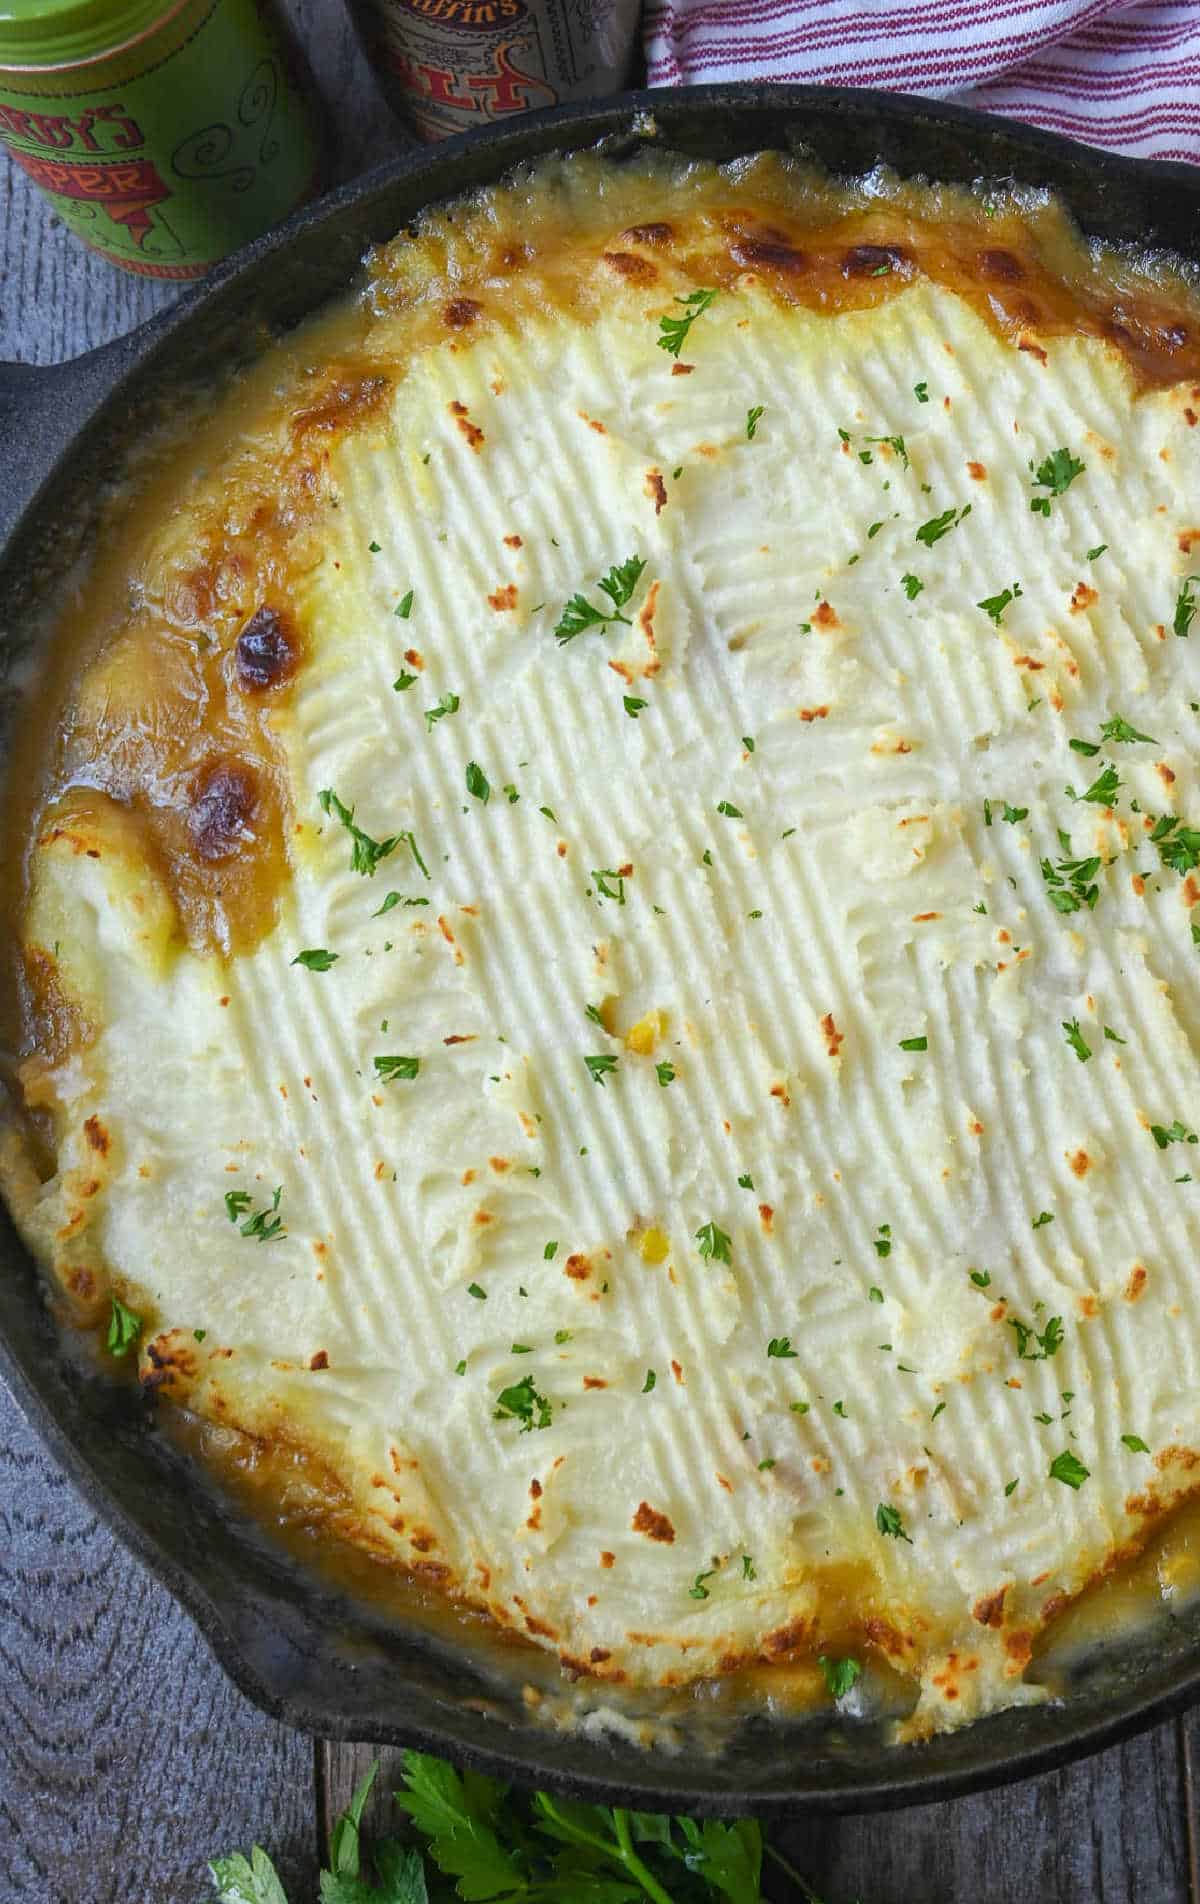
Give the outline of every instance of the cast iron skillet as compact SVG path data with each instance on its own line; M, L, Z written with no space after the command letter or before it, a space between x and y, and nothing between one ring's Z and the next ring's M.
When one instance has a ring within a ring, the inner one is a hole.
M889 1749L878 1736L834 1723L805 1729L751 1720L719 1760L693 1737L673 1757L541 1729L522 1708L520 1656L496 1675L465 1642L438 1640L350 1604L285 1556L218 1499L202 1475L172 1453L149 1408L126 1391L85 1375L64 1356L32 1263L0 1210L0 1368L46 1445L101 1516L185 1605L238 1685L270 1713L322 1735L410 1744L546 1787L652 1810L778 1814L812 1806L854 1809L923 1802L1041 1771L1110 1743L1200 1697L1200 1609L1081 1667L1065 1702L1003 1714L920 1747ZM365 248L391 236L425 205L496 179L516 161L608 138L627 153L654 127L664 145L719 160L766 147L804 147L832 171L859 175L881 160L903 173L956 182L989 177L1054 187L1087 233L1192 254L1200 237L1200 172L1181 164L1128 162L1009 122L919 100L855 90L717 86L629 95L605 103L557 109L392 162L331 196L252 246L139 332L51 371L0 365L0 707L16 705L4 683L34 617L86 540L108 484L186 386L209 386L351 281Z

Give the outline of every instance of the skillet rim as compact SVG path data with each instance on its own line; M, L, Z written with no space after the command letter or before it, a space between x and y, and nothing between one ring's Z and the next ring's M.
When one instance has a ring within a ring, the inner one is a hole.
M0 1371L41 1441L97 1513L186 1609L233 1683L272 1716L320 1736L414 1745L484 1769L594 1800L662 1811L780 1817L800 1811L885 1809L955 1796L1048 1770L1118 1741L1200 1699L1200 1621L1191 1647L1173 1646L1113 1697L1061 1703L996 1715L925 1746L898 1748L869 1743L867 1776L837 1776L828 1759L806 1778L812 1739L799 1732L789 1782L755 1785L748 1766L722 1777L731 1760L690 1760L681 1781L667 1758L630 1746L568 1745L555 1733L515 1727L415 1691L419 1716L388 1716L296 1680L304 1650L294 1645L276 1660L270 1621L283 1610L270 1591L223 1578L220 1593L154 1522L154 1490L179 1484L180 1469L165 1464L146 1410L115 1389L107 1402L135 1418L144 1458L135 1497L105 1469L105 1448L87 1443L86 1385L58 1350L37 1269L14 1236L5 1211L0 1256L16 1256L23 1290L6 1273L0 1281ZM141 409L127 397L156 378L177 339L187 342L236 291L322 233L355 227L351 266L370 241L360 227L364 213L376 240L417 213L387 214L387 203L407 186L431 185L418 199L422 208L499 176L520 159L637 133L638 118L652 118L662 145L675 145L686 122L704 121L713 139L732 123L743 151L778 143L777 136L753 136L757 120L787 119L816 152L842 119L876 132L909 133L933 148L925 176L954 176L938 169L937 139L951 136L980 154L970 176L998 176L987 155L1001 150L1029 184L1054 174L1052 188L1071 201L1064 171L1102 212L1106 193L1161 186L1169 199L1191 201L1191 250L1200 247L1200 170L1182 162L1127 159L965 107L871 90L746 83L628 92L601 102L577 102L400 156L347 183L246 248L138 331L60 367L38 372L0 366L0 411L28 405L55 457L47 475L4 533L3 508L14 500L0 469L0 616L7 587L20 602L20 564L45 560L57 486L107 433L110 453L140 434ZM237 1553L262 1561L253 1527L215 1506L200 1474L192 1469L187 1483L212 1528L236 1529ZM307 1593L310 1614L327 1612L330 1601L296 1568L290 1610ZM333 294L327 285L293 302L283 328ZM13 1297L27 1312L19 1344L5 1315ZM286 1595L287 1567L268 1561L263 1575ZM864 155L859 172L880 160L877 149ZM48 1347L47 1367L37 1368L37 1347Z

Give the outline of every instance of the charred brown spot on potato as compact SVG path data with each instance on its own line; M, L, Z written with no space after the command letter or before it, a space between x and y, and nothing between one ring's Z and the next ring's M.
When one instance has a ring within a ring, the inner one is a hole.
M297 411L291 421L292 436L297 443L314 434L330 433L351 427L374 416L382 407L391 389L390 379L382 374L335 376L321 395L312 404Z
M733 261L745 269L767 271L785 275L804 275L812 268L809 254L789 243L773 238L741 238L730 247L730 255Z
M847 278L888 275L894 268L908 262L908 255L902 247L866 243L851 247L844 255L841 268L843 276Z
M86 1119L83 1127L86 1140L90 1148L101 1155L107 1155L110 1148L110 1134L98 1116L92 1115Z
M253 839L251 823L258 801L257 777L250 767L238 761L223 761L203 769L195 784L188 823L195 848L201 859L211 863L228 859Z
M659 273L655 263L629 252L605 252L602 261L619 277L632 284L648 285L657 281Z
M443 314L446 325L452 329L464 329L476 322L482 311L482 305L477 301L467 297L459 297L452 300L445 306Z
M631 1523L633 1530L640 1533L657 1542L664 1543L673 1543L676 1537L674 1527L668 1516L652 1508L644 1499L639 1505Z
M621 241L625 243L646 245L659 248L670 243L674 235L672 226L666 222L651 222L628 227L619 234Z
M286 615L272 606L265 604L257 609L238 636L235 649L236 674L239 686L249 692L279 686L293 674L298 655L298 642Z
M1023 264L1011 251L998 248L987 248L978 253L978 269L984 278L1010 283L1021 282L1025 279L1026 273Z

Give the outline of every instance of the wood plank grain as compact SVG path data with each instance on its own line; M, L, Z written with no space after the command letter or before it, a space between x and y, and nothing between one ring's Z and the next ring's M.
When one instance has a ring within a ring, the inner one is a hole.
M299 1904L315 1890L314 1767L312 1741L269 1719L235 1691L187 1616L113 1539L39 1448L15 1403L0 1385L0 1873L3 1904L126 1904L138 1897L158 1904L198 1904L208 1856L258 1841L269 1847Z

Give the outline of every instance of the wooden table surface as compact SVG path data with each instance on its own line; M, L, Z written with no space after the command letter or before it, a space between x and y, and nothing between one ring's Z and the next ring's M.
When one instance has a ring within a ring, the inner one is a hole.
M232 1687L183 1611L104 1528L37 1444L11 1398L0 1386L0 1904L197 1904L206 1893L206 1857L256 1840L271 1850L295 1904L310 1904L330 1816L343 1804L371 1751L312 1739L269 1720ZM1198 1717L1172 1722L1069 1770L977 1797L903 1812L797 1824L778 1840L828 1904L1048 1904L1200 1904L1197 1860ZM173 288L123 274L92 257L65 232L17 168L0 158L0 357L44 364L73 355L132 328L175 295ZM293 11L340 129L339 174L348 178L405 143L376 93L337 0L293 0Z

